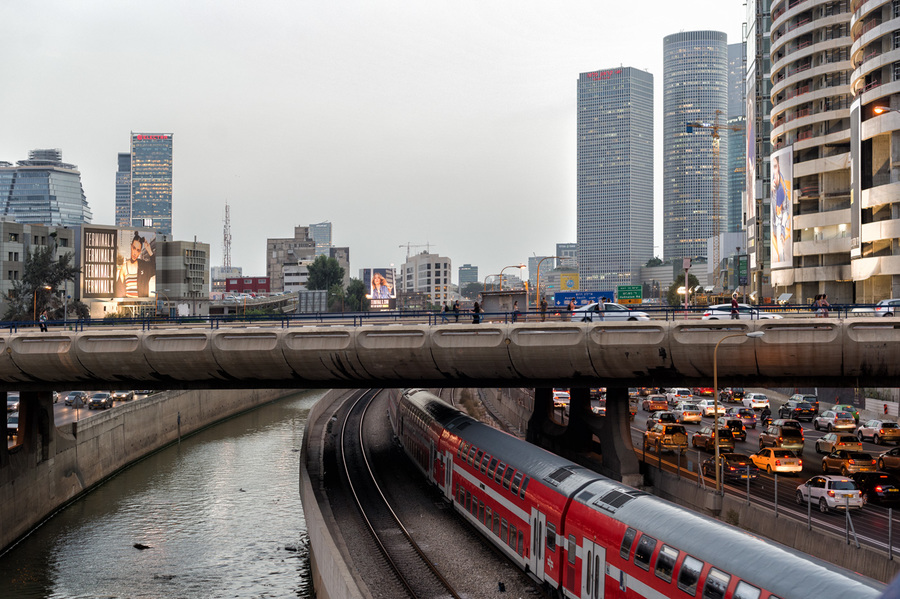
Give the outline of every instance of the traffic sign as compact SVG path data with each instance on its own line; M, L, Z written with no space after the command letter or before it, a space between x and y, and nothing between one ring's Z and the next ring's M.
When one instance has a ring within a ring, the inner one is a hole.
M617 287L617 301L621 304L638 304L642 303L642 285L626 285Z

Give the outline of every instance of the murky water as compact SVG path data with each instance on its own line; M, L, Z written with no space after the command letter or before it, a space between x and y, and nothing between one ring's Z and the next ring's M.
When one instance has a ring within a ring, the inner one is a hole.
M317 391L298 394L219 424L137 463L59 513L0 558L0 597L31 598L121 597L126 598L227 598L312 597L305 523L298 490L300 449L309 409L325 393ZM137 550L136 543L150 548Z

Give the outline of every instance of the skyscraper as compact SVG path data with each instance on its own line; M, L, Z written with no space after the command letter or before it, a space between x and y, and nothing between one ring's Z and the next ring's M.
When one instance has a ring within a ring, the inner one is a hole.
M62 162L62 152L58 149L41 149L29 152L29 160L19 160L15 166L8 162L0 162L0 216L20 223L75 227L92 222L92 213L83 190L80 173L75 165Z
M131 214L131 153L118 153L118 166L116 174L115 189L115 223L117 227L127 227L131 226L130 218Z
M327 221L321 223L309 224L309 230L310 236L316 244L316 256L323 255L327 257L332 247L332 223Z
M727 196L728 134L719 134L718 169L716 174L713 130L701 128L688 132L687 123L696 122L720 125L724 130L727 120L728 68L726 34L714 31L694 31L674 34L664 37L664 142L663 167L664 259L706 256L707 239L726 230Z
M618 285L640 283L640 267L653 256L653 127L652 118L653 76L631 66L580 73L577 84L577 254L581 290L593 291L614 289Z
M172 175L173 135L169 133L132 133L130 158L131 176L131 189L129 225L146 229L151 229L166 235L172 235Z

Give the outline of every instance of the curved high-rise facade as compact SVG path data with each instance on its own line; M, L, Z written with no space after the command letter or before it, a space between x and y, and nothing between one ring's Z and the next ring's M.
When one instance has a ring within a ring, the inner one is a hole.
M850 0L773 0L771 7L771 153L770 206L759 217L769 222L771 281L775 296L790 292L792 302L810 303L818 293L827 293L830 303L848 303L854 300L850 263L851 234L850 152L851 140L850 111Z
M726 34L714 31L694 31L674 34L664 37L664 119L663 192L664 226L664 259L706 256L708 239L726 231L728 184L727 110L728 102L728 55ZM700 123L706 126L688 129L688 123ZM717 162L715 155L716 138L719 145Z
M860 200L850 205L849 249L851 258L851 275L857 302L871 303L881 299L900 297L900 112L900 2L889 0L851 0L849 9L850 15L851 60L850 89L853 96L850 118L851 128L854 132L851 150L854 166L851 183L854 196Z
M42 149L29 152L29 160L19 160L16 167L7 162L0 163L0 216L20 223L75 227L91 223L92 213L83 190L80 173L76 165L63 163L61 149Z

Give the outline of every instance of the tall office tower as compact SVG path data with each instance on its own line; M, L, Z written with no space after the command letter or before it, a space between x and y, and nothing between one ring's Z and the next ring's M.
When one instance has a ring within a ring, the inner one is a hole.
M631 66L581 73L577 83L577 254L580 288L587 291L607 291L619 285L640 283L640 269L653 255L653 76Z
M42 149L29 152L29 160L19 160L15 166L8 162L0 162L0 216L19 223L74 227L92 222L92 213L83 190L80 174L76 165L63 163L61 149Z
M323 255L328 257L332 244L332 222L326 222L311 224L309 226L310 237L315 241L316 247L316 255Z
M744 42L728 44L727 48L728 56L728 95L726 116L730 118L743 115L744 109L744 71L745 67L744 54Z
M556 263L557 268L563 267L577 269L578 262L577 257L577 243L556 243L556 256L558 256Z
M851 72L865 73L855 91L866 103L891 67L886 60L877 61L867 70L860 71L859 65L866 60L861 48L872 53L882 52L881 31L866 33L857 53L851 53L852 40L862 35L864 26L869 27L891 11L891 3L867 2L865 11L869 16L857 22L851 34L851 4L862 5L859 1L850 2L773 0L771 4L771 116L770 195L769 210L758 215L769 222L770 263L773 298L791 294L791 301L809 304L818 293L827 293L831 303L851 303L855 300L851 269L852 239L851 213L860 209L859 197L854 198L850 191L851 103Z
M172 235L172 199L173 135L169 133L137 133L131 132L131 208L128 222L130 226L153 230L166 235Z
M728 170L727 219L724 232L732 233L742 231L744 227L743 216L743 196L745 189L746 173L746 122L744 116L739 115L730 117L727 121L728 128L727 133L729 137L727 162ZM730 255L732 251L723 251L721 256L726 257ZM742 252L746 252L746 242L741 245ZM729 246L728 250L736 249Z
M770 94L772 87L770 76L769 33L771 0L754 0L747 3L748 8L746 28L745 114L747 130L745 137L746 177L743 213L744 225L747 236L747 251L749 255L750 277L748 282L752 299L759 302L765 297L772 297L769 261L769 221L761 215L767 215L769 207L770 179L769 157L771 152L771 101Z
M458 288L461 293L466 285L479 282L478 275L478 267L470 264L464 264L458 268Z
M118 168L116 173L115 186L115 223L117 227L130 227L131 203L131 153L118 153Z
M859 200L850 203L850 230L839 241L844 242L849 237L850 269L855 295L850 299L862 303L873 303L882 299L900 297L900 193L900 112L900 49L900 7L896 1L882 0L863 2L856 0L850 3L850 34L853 40L850 50L853 71L850 86L854 99L850 111L851 151L852 164L861 166L852 169L851 196ZM824 197L825 206L831 198Z
M664 37L664 121L663 166L664 258L678 260L685 257L706 256L707 239L725 231L725 219L727 212L727 180L728 136L724 132L727 124L728 72L726 34L714 31L693 31L674 34ZM715 148L714 128L696 128L689 132L687 123L719 124L718 153ZM716 269L714 257L709 257L710 264Z
M397 284L397 288L407 294L414 293L422 293L432 305L440 305L444 302L452 299L450 294L452 265L449 258L425 251L408 257L400 269L400 278Z

